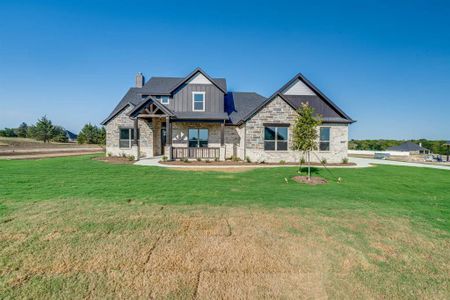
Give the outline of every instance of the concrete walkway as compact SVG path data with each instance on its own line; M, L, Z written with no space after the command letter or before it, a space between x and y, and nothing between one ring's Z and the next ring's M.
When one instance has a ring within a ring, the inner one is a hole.
M286 167L294 167L287 165L263 165L265 164L257 165L223 165L199 166L187 164L185 165L171 165L161 164L158 162L162 159L162 155L158 157L148 158L142 159L136 162L135 165L148 166L162 167L169 168L190 168L188 169L196 168L200 169L241 168L263 168ZM360 168L369 167L376 164L383 165L394 165L401 166L420 167L437 169L450 170L450 166L440 166L428 164L411 163L405 162L394 161L351 157L349 161L357 164L354 166L330 166L327 168ZM313 166L316 167L322 168L322 166Z
M399 161L385 160L378 159L364 158L350 157L348 161L356 163L358 167L368 167L371 165L390 165L403 166L416 167L429 168L436 169L449 170L450 172L450 166L440 165L427 164L417 163L403 162Z

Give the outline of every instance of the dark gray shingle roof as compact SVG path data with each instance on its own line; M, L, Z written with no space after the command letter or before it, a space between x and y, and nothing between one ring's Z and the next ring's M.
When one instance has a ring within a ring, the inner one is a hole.
M175 115L176 119L185 120L190 120L188 119L197 120L227 120L228 118L228 114L226 113L218 113L198 112L176 112Z
M110 114L101 124L104 125L112 118L125 108L128 104L135 106L142 102L143 100L141 96L141 91L140 93L141 88L130 88L125 95Z
M225 95L225 110L228 114L230 123L236 124L245 119L259 106L266 100L266 98L256 93L252 92L230 92Z
M142 94L153 95L169 95L173 90L179 84L187 78L183 77L151 77L147 82L142 89ZM213 81L222 89L226 91L227 86L226 83L226 79L222 78L212 78Z
M416 144L410 141L407 142L403 143L400 145L387 148L387 150L394 151L404 151L408 152L412 151L429 150Z

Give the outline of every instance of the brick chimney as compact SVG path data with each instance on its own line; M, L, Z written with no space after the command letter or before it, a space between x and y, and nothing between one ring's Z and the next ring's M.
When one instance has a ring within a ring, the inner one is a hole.
M139 72L139 73L136 74L135 81L135 87L138 88L142 88L145 82L145 79L143 74Z

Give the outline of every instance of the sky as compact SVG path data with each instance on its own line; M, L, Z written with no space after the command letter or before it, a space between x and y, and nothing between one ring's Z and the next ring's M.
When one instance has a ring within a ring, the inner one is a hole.
M199 66L213 77L226 77L229 91L254 91L268 97L300 71L357 122L350 126L350 139L380 139L450 139L450 1L382 1L219 1L81 1L40 1L0 0L0 127L16 127L22 122L32 124L43 115L69 130L77 132L87 123L99 124L112 110L128 89L134 85L135 73L142 72L148 80L151 76L184 76Z

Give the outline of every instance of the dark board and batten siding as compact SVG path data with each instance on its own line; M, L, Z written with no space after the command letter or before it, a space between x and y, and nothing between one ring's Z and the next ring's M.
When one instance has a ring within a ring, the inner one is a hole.
M173 99L170 99L170 104L169 102L168 108L175 112L192 112L192 92L205 92L205 112L222 113L224 112L224 93L213 84L188 84L180 87L174 94Z

